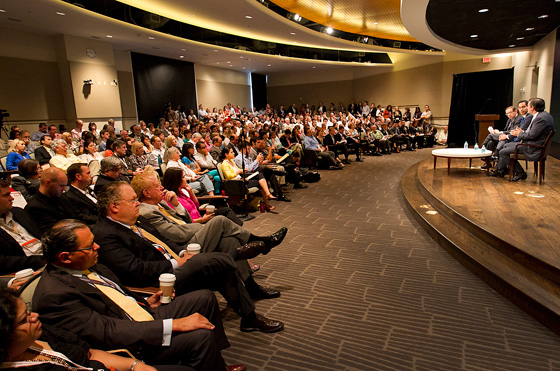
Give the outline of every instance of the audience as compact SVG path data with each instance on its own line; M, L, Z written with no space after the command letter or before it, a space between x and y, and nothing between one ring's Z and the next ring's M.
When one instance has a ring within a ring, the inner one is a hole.
M40 146L36 148L34 152L35 154L35 158L41 166L49 164L50 160L55 154L51 147L52 141L52 137L48 133L40 137Z
M25 159L30 159L29 154L25 152L26 145L24 141L20 139L14 139L8 149L8 154L6 160L6 170L9 171L17 170L19 162Z
M38 191L40 183L40 179L42 171L42 168L36 160L29 159L25 159L19 162L18 167L19 176L12 177L12 188L22 194L26 201L29 201L34 194Z

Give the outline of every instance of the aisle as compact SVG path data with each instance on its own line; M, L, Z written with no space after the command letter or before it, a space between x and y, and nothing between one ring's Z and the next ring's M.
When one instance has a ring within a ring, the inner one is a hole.
M380 157L367 157L364 163L353 163L341 171L321 171L322 180L306 189L291 192L292 203L276 203L278 214L253 214L258 217L245 225L251 232L268 234L283 226L290 227L285 242L268 255L253 260L263 267L255 276L257 282L282 290L282 298L257 302L257 312L285 322L285 330L276 334L240 333L239 318L221 301L226 329L232 347L223 352L228 363L244 363L252 370L448 370L462 369L507 370L551 370L560 368L560 338L503 298L459 264L433 241L418 225L405 208L399 186L405 169L430 155L429 149Z

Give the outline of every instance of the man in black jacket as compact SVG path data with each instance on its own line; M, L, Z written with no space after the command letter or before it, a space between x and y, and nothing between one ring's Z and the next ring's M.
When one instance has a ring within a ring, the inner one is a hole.
M46 264L41 254L40 231L30 217L23 209L16 207L12 207L13 198L10 191L9 180L0 180L0 238L3 241L0 250L0 274L6 274L29 268L36 269L40 268Z
M42 136L40 140L41 146L37 147L34 152L35 158L41 166L49 163L52 156L54 156L54 151L50 147L52 141L52 137L49 134Z
M85 163L77 163L70 166L67 171L68 180L71 184L67 192L62 195L62 200L64 200L66 205L71 205L68 210L70 216L83 222L91 228L95 225L98 217L98 213L97 200L90 187L93 179L90 169Z

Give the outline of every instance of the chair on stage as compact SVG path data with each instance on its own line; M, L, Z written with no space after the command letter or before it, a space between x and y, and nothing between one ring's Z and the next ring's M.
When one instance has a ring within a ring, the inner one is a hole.
M532 160L527 160L526 156L522 153L518 153L518 146L527 146L542 149L541 154L539 158L533 161L534 165L534 171L537 176L538 174L539 182L540 186L545 176L545 165L546 159L552 143L552 139L556 131L552 130L548 135L545 142L542 146L531 144L525 143L521 143L517 144L514 153L510 155L510 165L509 180L511 181L513 174L513 167L516 160L526 160L526 169L527 167L527 162Z

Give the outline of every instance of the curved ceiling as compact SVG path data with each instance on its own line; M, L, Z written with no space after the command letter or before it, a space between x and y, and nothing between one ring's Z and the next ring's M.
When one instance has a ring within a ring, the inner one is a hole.
M297 1L291 0L273 0L273 3L291 12L296 13L305 18L320 24L339 30L351 33L401 41L418 41L408 33L401 20L400 11L400 0L301 0Z

